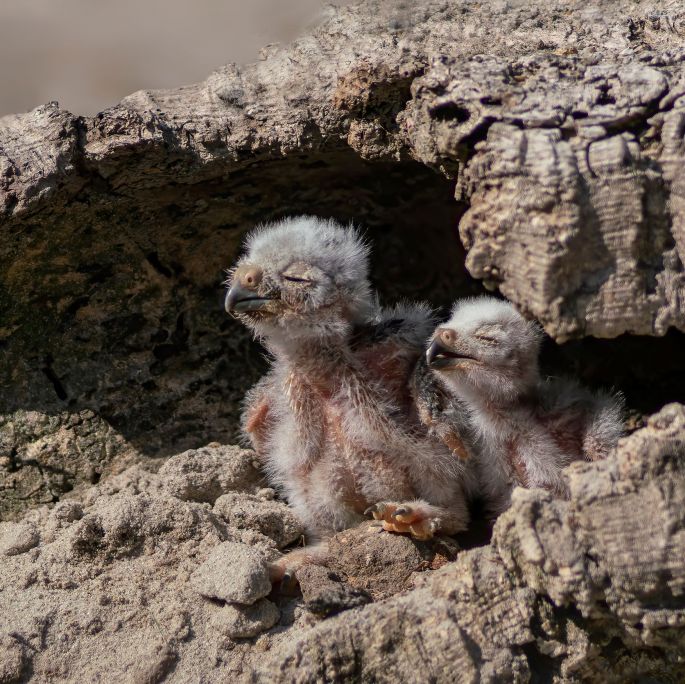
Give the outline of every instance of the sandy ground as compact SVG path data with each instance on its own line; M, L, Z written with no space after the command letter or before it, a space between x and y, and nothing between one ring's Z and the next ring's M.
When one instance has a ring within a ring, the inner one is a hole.
M288 42L319 21L328 4L345 5L350 0L286 0L143 0L117 0L113 2L95 2L91 0L1 0L0 5L0 115L25 111L52 100L58 100L62 106L77 114L92 115L139 89L171 87L202 80L214 69L228 62L255 61L262 46L275 42Z

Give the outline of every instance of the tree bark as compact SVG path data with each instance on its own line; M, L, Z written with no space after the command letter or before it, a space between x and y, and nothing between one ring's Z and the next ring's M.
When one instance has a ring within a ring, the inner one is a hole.
M30 461L10 435L25 432L27 410L64 421L93 410L135 450L152 457L215 441L235 441L239 398L264 368L243 330L221 311L223 269L231 264L245 230L262 221L291 213L314 213L360 222L374 240L376 283L385 297L423 297L445 307L457 296L480 291L478 282L497 288L525 312L538 318L556 341L587 336L664 335L669 327L684 330L682 161L684 117L683 15L676 2L657 10L648 2L597 3L571 9L564 3L365 2L333 12L323 25L287 48L269 47L256 65L222 67L202 83L172 90L138 92L93 118L77 117L53 104L0 120L0 365L2 432L16 469ZM15 474L0 506L9 515L26 501L49 500L82 481L78 470L108 472L88 459L58 480L47 467L29 479L49 482L36 490ZM468 255L454 237L456 223ZM53 467L46 455L37 462Z
M678 2L469 2L370 0L331 12L325 23L287 48L269 46L255 65L222 67L202 83L171 90L138 92L92 119L73 115L53 103L0 121L0 518L17 519L34 504L53 503L134 463L214 442L234 442L240 400L264 364L245 332L221 311L223 269L232 264L246 229L287 214L311 213L359 222L373 241L375 284L386 299L423 298L445 307L455 298L495 287L526 314L538 318L556 344L548 344L550 371L573 371L592 384L616 384L637 413L650 413L672 400L685 401L685 273L685 13ZM513 508L498 523L493 545L466 553L404 596L365 606L269 645L274 654L254 678L391 680L514 679L550 676L554 680L683 676L683 408L668 406L625 443L615 459L568 471L574 498L565 504L537 492L519 491ZM57 533L39 518L13 530L9 548L33 554L34 542ZM159 679L176 670L184 677L183 646L173 638L156 652ZM32 649L1 634L8 671L26 673ZM191 623L208 617L189 600L168 613L189 611ZM330 596L358 600L328 577ZM182 549L173 567L193 564ZM201 536L219 523L203 519ZM149 494L150 483L131 488Z

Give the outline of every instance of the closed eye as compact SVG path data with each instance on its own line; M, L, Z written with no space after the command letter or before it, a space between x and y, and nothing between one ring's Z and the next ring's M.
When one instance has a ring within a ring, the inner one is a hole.
M299 283L312 284L314 281L305 278L301 278L293 276L288 276L282 275L283 279L287 281L295 283Z
M487 335L479 334L475 334L474 337L479 340L487 344L496 344L500 341L498 339Z

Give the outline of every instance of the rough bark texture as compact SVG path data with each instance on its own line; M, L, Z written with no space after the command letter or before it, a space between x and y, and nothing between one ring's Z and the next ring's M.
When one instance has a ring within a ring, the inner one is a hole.
M168 91L139 92L90 120L60 109L55 102L28 113L0 119L0 432L34 419L20 412L42 413L45 422L91 409L121 436L128 448L148 456L166 455L215 440L234 441L241 394L264 368L241 328L221 311L222 269L231 263L243 233L256 223L296 211L353 219L366 228L374 244L375 275L382 293L387 297L425 297L444 307L457 295L479 290L466 271L456 226L467 249L465 264L471 276L497 287L523 310L538 317L556 340L627 333L664 336L668 328L685 329L682 254L685 249L681 172L685 152L683 15L677 3L369 2L332 12L325 24L287 48L265 48L262 61L248 66L227 65L202 83ZM106 471L105 463L81 453L78 465L57 478L40 458L33 460L5 453L17 487L1 492L5 515L15 515L27 502L41 502ZM684 398L674 391L647 408Z
M49 105L0 120L0 516L0 531L0 681L86 681L128 677L133 681L295 680L463 681L683 680L685 611L685 408L668 405L603 463L570 468L571 502L521 490L497 525L491 545L457 554L452 544L421 544L361 527L337 536L328 566L303 573L302 596L264 595L264 563L299 537L300 525L265 486L249 452L207 443L234 441L239 401L264 364L242 329L222 312L222 270L232 262L244 232L256 223L301 211L361 223L373 243L375 283L387 300L412 296L445 307L455 297L495 286L527 313L540 319L549 335L545 365L623 390L637 419L673 400L685 401L685 180L685 14L677 2L368 2L334 11L319 29L287 48L269 47L256 65L223 67L202 83L169 91L139 92L90 120ZM250 547L225 577L218 568L234 544Z

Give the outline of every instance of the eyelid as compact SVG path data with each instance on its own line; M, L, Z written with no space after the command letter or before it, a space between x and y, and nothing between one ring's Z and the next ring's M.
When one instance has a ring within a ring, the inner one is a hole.
M478 333L474 333L474 336L478 339L485 342L492 343L497 343L499 340L495 337L490 335Z
M283 279L289 281L289 282L300 283L305 283L310 284L315 282L309 279L292 276L282 275Z

